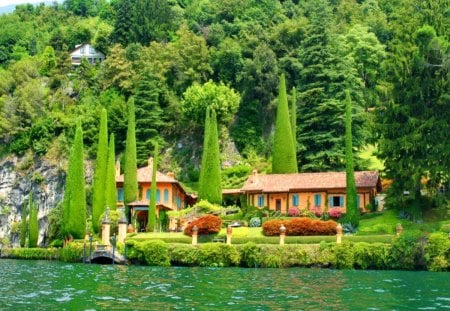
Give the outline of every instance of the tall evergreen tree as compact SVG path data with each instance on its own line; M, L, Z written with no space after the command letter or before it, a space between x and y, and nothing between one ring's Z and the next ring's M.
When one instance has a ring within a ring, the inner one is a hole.
M279 92L274 140L272 156L272 173L276 174L293 173L297 173L298 171L297 166L296 153L294 145L294 138L293 138L286 92L285 77L283 73L280 78L279 87Z
M359 222L359 209L357 205L357 195L355 178L354 174L353 155L352 132L352 107L350 95L348 91L346 91L345 108L346 106L345 123L345 148L346 170L346 221L351 223L355 226L358 226Z
M157 141L155 144L154 153L154 157L152 165L152 172L151 191L151 195L149 204L148 219L148 231L152 233L155 229L156 219L156 208L157 194L156 196L157 188L157 173L158 159L159 147Z
M131 30L132 26L132 19L130 15L133 9L133 1L127 0L119 0L116 5L117 18L116 19L114 30L112 34L113 41L116 43L119 43L124 46L127 46L132 40Z
M22 205L21 217L21 221L20 240L20 245L22 248L26 246L26 241L28 228L27 223L27 210L29 211L32 198L32 193L30 193L30 198L28 204L28 210L26 206L27 205Z
M111 133L109 141L108 154L107 170L106 174L105 191L105 206L108 206L112 210L116 210L117 203L116 202L117 195L115 177L116 177L115 156L115 149L114 134Z
M105 187L107 166L108 156L108 143L107 120L107 111L103 107L101 114L98 138L97 153L95 168L93 188L92 209L92 224L94 232L98 233L100 229L99 224L99 220L100 216L105 210Z
M129 206L128 204L136 200L138 188L137 175L136 152L135 120L135 114L134 99L130 98L128 102L128 120L127 135L125 151L124 179L124 203L126 207L126 214L129 223L131 218Z
M204 199L212 203L221 204L222 202L221 175L220 160L218 137L217 120L215 111L208 106L205 119L205 134L202 158L202 164L200 176L200 182L198 195L199 199Z
M346 55L341 55L341 44L333 30L333 12L328 0L306 1L305 6L306 13L309 17L309 23L306 29L306 35L299 49L299 59L302 64L300 72L300 79L297 86L300 92L299 96L302 103L298 108L298 148L301 155L300 171L317 171L342 170L345 166L345 108L343 104L345 97L344 90L349 89L355 104L355 111L360 112L356 108L361 106L361 95L362 81L357 75L354 60ZM363 142L361 128L363 121L360 114L356 113L353 122L354 147L359 147Z
M151 72L147 70L138 85L135 95L134 95L136 123L136 141L137 163L139 167L145 164L152 149L153 142L162 142L163 140L160 134L162 127L164 123L162 119L163 114L159 102L159 92L157 87L155 78Z
M415 9L432 4L433 1L410 0L406 4L395 8L399 15L392 25L394 36L389 47L390 54L386 63L388 71L387 78L392 89L389 100L383 103L378 111L377 122L380 141L379 150L386 168L386 176L394 181L387 191L386 206L406 208L415 220L422 218L422 208L427 205L422 196L422 178L428 179L426 186L429 194L436 193L439 187L450 183L449 169L450 165L450 151L449 128L450 113L449 84L449 44L448 35L441 27L441 21L445 19L445 10L438 9L439 5L435 7L437 11L424 20L424 16L416 14L424 11ZM436 29L441 29L440 36Z
M84 237L86 229L86 201L85 186L84 165L83 134L81 126L81 122L77 122L76 130L73 145L70 152L67 176L66 179L66 186L63 205L63 231L65 236L71 236L77 239Z
M29 228L29 236L28 247L33 248L37 247L38 237L38 232L39 228L38 227L38 223L37 206L32 197L32 192L30 195L30 201L29 205L30 207Z
M296 89L297 88L293 87L292 94L292 98L291 115L290 113L291 121L291 131L293 139L294 149L295 152L297 152L297 137L296 139L297 133L297 112L296 114L297 106L297 98Z

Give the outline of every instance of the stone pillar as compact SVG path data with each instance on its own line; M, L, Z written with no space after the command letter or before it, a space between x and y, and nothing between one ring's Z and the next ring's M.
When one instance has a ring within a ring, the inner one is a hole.
M342 242L342 225L340 224L338 224L336 228L336 233L337 231L336 238L336 242L337 244L341 244Z
M231 245L232 232L232 228L231 225L228 225L227 228L227 233L226 244Z
M280 245L284 245L285 243L286 229L284 225L282 224L280 227Z
M118 223L118 242L123 243L125 239L127 231L127 223L126 219L120 219Z
M109 246L110 244L110 221L108 220L103 220L102 225L102 244L105 245Z
M192 229L192 245L197 245L198 243L198 228L195 224Z
M403 228L401 224L402 223L398 223L396 227L396 235L398 238L401 234L403 230Z

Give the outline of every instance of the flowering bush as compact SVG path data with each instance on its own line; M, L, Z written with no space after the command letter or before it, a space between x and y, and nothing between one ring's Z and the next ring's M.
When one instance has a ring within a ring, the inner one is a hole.
M192 222L184 229L184 233L187 235L192 236L192 228L197 225L198 231L198 235L205 235L213 233L217 233L221 230L222 221L219 217L212 215L206 215Z
M330 220L324 221L303 217L299 218L295 218L291 220L271 220L264 223L262 227L263 233L267 236L275 236L280 234L280 226L283 224L286 228L286 235L293 236L300 236L323 235L332 235L336 234L337 222Z
M296 207L292 207L288 209L288 216L293 217L298 217L300 214L300 210Z
M249 227L261 227L261 219L258 217L252 217L249 222Z
M310 208L310 210L315 216L320 217L322 216L323 212L322 208L319 206L314 206Z
M342 215L341 209L337 207L333 207L328 210L328 212L330 216L330 217L335 218L336 218L336 219L341 217Z

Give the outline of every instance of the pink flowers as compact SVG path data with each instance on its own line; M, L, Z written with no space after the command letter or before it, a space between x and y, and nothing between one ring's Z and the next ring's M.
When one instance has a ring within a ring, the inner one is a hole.
M330 217L335 218L336 218L336 219L341 217L342 215L341 209L338 207L332 207L334 208L330 208L328 212L330 216Z

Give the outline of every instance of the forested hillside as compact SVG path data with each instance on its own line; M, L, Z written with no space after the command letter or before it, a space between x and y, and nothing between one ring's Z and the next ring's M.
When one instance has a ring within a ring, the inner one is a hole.
M447 0L192 0L66 0L62 5L46 6L19 5L13 14L0 15L0 154L32 152L56 160L67 159L77 120L82 122L87 157L94 158L101 110L107 108L109 133L114 133L117 155L123 153L127 126L127 100L133 96L135 101L138 162L144 163L153 150L153 142L157 141L163 152L163 167L180 172L179 178L193 181L197 178L206 106L215 108L223 148L233 142L242 157L240 161L254 166L270 160L279 78L284 72L290 106L293 88L296 90L296 138L298 168L300 172L311 171L344 170L345 166L345 92L349 92L353 106L353 146L356 151L369 144L377 146L378 156L385 161L386 177L393 179L391 190L396 204L420 203L424 181L432 194L449 183L450 159L450 116L449 74L450 58L450 6ZM91 65L84 60L79 66L72 66L69 55L76 44L89 43L107 56L102 64ZM365 169L365 162L355 158L357 169ZM402 199L404 191L410 191L407 200ZM227 161L225 152L221 161Z

